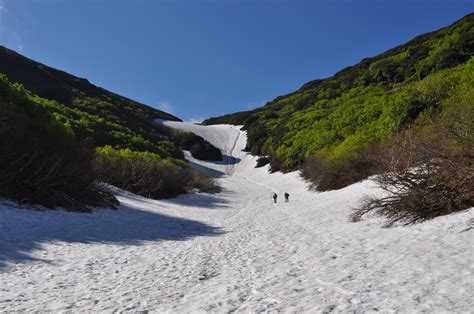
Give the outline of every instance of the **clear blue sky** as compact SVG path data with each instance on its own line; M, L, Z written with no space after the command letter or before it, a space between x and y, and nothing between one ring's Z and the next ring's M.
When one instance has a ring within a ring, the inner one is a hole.
M194 120L254 108L280 95L293 91L309 80L326 77L369 56L374 56L419 34L446 26L474 10L474 1L470 0L316 0L312 1L296 0L155 0L0 0L0 43L38 61L88 79L95 84L133 99L168 111L186 120Z

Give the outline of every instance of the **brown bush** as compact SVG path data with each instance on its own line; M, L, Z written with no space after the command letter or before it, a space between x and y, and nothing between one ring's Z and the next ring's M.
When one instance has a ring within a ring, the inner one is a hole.
M199 192L210 193L217 193L222 191L220 190L222 190L220 186L216 184L215 180L210 176L206 174L190 168L189 170L190 172L189 177L190 175L190 183L189 185L194 188L198 189Z
M276 155L269 155L270 164L269 168L269 172L272 173L278 172L279 171L284 172L288 171L287 167L285 167L284 160L284 158Z
M306 160L302 170L302 176L311 183L311 188L318 191L325 191L343 188L366 178L371 175L378 173L379 169L372 156L376 146L371 146L370 148L366 148L358 152L353 154L353 156L333 160L323 157L311 157Z
M21 142L9 143L0 140L2 146L0 162L0 195L14 199L23 204L40 205L50 208L60 207L74 211L89 212L92 207L99 206L111 207L119 202L110 193L96 182L91 167L91 162L94 149L85 143L77 146L66 146L59 149L38 141L25 139ZM9 139L16 138L12 135Z
M474 206L474 137L472 131L474 127L474 111L473 106L455 106L444 116L412 127L385 144L378 157L378 162L384 166L386 172L376 178L377 183L386 192L386 196L377 198L372 197L366 199L362 206L354 210L351 216L351 221L358 221L367 213L372 212L386 217L388 226L398 222L410 224L459 211Z

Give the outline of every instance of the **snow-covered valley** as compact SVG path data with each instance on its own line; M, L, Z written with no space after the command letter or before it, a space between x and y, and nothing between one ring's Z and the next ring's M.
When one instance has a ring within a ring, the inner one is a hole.
M374 184L368 180L337 191L320 193L310 192L297 172L268 174L268 167L254 168L256 158L243 152L247 137L238 127L226 125L206 126L175 122L163 122L169 126L194 132L221 149L225 157L223 162L204 162L188 157L192 165L215 176L224 191L218 194L191 194L168 200L152 200L122 192L118 196L122 205L117 210L99 209L92 214L80 214L61 211L40 211L21 209L5 201L0 207L0 311L94 311L223 312L297 311L310 312L469 312L473 309L474 278L473 224L474 209L407 227L382 228L383 220L374 217L358 223L348 222L349 214L365 194L376 192ZM274 204L271 198L272 191L279 194L278 204ZM290 203L283 202L284 192L290 193Z

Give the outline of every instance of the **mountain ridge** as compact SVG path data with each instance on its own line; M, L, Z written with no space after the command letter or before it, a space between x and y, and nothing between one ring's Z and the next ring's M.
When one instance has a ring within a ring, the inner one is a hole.
M79 94L96 97L102 100L108 99L108 100L118 104L123 103L133 105L140 109L139 113L143 118L154 119L161 119L173 121L182 121L181 119L163 111L110 91L102 87L97 86L91 83L88 79L75 76L65 71L54 68L36 61L4 46L0 45L0 73L6 74L10 81L20 83L32 92L43 98L55 100L68 106L73 106L74 100Z
M217 124L220 122L213 122L218 121L222 118L229 117L233 115L238 116L253 112L257 112L267 106L271 106L275 102L281 99L292 96L292 95L309 90L316 87L316 86L325 81L337 77L350 70L358 66L369 62L378 60L385 55L397 52L413 43L423 40L432 35L449 28L454 27L466 20L474 20L474 13L469 13L459 20L452 23L448 26L429 32L418 35L406 42L398 45L374 56L361 59L358 63L348 66L338 71L334 75L324 78L320 78L308 81L309 82L302 83L300 87L294 91L289 93L277 96L272 100L267 102L262 106L251 110L247 110L230 113L215 117L211 117L203 121L203 124ZM236 125L245 123L241 119L237 118L241 122L229 123ZM471 34L471 42L474 35Z

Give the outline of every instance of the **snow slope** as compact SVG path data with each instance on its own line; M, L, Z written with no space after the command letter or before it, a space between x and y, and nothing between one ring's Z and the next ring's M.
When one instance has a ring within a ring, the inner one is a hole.
M172 127L194 132L221 149L226 156L224 162L204 162L188 157L194 166L213 174L224 188L222 193L215 195L204 194L186 195L171 200L155 201L121 192L118 196L123 205L116 211L100 209L89 215L55 211L35 211L20 209L9 203L0 206L0 308L5 311L109 311L204 312L296 311L311 312L469 312L473 306L473 209L409 227L381 228L381 219L373 218L357 223L348 223L348 214L364 194L375 192L372 182L365 181L338 191L319 193L308 192L305 184L296 173L282 174L268 174L266 167L255 169L255 158L242 152L246 139L245 134L236 127L227 125L203 126L184 123L163 122ZM274 190L281 196L286 190L291 194L289 203L272 204L270 196Z

